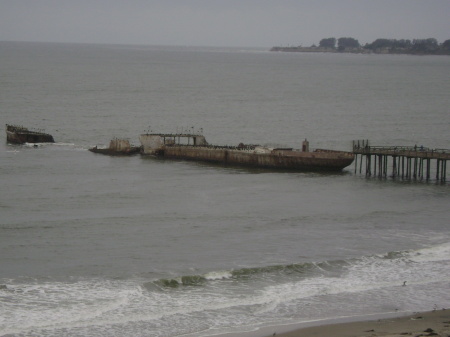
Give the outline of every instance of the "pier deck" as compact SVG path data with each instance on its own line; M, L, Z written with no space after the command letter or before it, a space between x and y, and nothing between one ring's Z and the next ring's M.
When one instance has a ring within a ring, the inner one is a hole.
M366 176L370 176L387 177L390 170L392 178L414 179L425 180L430 180L433 174L437 181L446 182L447 160L450 160L450 150L446 149L432 149L421 146L371 146L367 140L362 141L353 141L353 152L355 155L355 173L357 172L358 166L358 155L360 156L359 165L359 172L362 173L362 165L365 161L365 172ZM391 161L391 171L388 167Z

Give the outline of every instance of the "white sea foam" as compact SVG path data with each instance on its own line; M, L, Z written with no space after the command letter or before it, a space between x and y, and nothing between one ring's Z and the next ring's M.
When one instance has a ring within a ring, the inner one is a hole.
M205 274L205 278L208 280L215 280L228 279L232 277L232 273L229 271L214 271Z
M419 250L409 252L408 256L412 261L417 262L429 262L446 261L450 260L450 241L433 247L428 248L424 248Z
M218 294L198 292L146 293L134 283L124 282L113 282L98 280L69 283L52 283L20 285L8 285L7 301L2 305L1 310L3 320L0 324L0 334L30 333L32 331L50 331L63 328L67 329L91 326L104 326L109 327L115 324L129 324L135 322L157 320L204 311L218 310L247 305L256 302L243 298L237 302L234 298L225 298Z
M66 143L60 142L57 142L53 143L47 143L50 144L53 146L75 146L75 144L73 143Z
M50 144L52 143L27 143L27 142L23 144L23 146L28 147L42 147L46 145Z
M3 300L0 309L0 334L34 334L58 335L60 329L83 331L96 335L120 335L122 330L131 331L145 322L146 329L152 327L175 333L228 326L226 322L238 322L243 325L259 324L269 318L286 316L286 311L298 312L298 306L308 306L309 313L326 309L319 309L329 296L339 296L341 305L347 301L351 303L356 298L365 298L370 292L372 301L377 301L377 295L383 303L395 295L399 288L409 292L409 287L415 287L415 306L428 297L430 292L422 291L421 285L448 281L450 274L449 260L444 258L448 253L448 243L438 246L401 254L393 258L377 256L363 258L342 264L341 276L313 275L305 276L301 272L297 280L292 278L283 282L276 273L277 282L270 281L266 276L256 279L257 283L263 282L261 287L255 288L246 281L228 283L232 273L225 271L205 273L206 280L214 282L198 286L183 286L162 291L149 290L139 284L145 283L138 280L109 281L100 279L84 280L69 283L53 282L22 284L8 284L7 289L2 291ZM404 280L408 280L408 288L401 287ZM421 260L411 260L418 255ZM277 316L279 312L283 312L283 316ZM318 311L317 315L327 315ZM189 321L182 317L190 317Z
M46 142L42 143L29 143L27 142L23 144L23 146L28 147L39 147L52 146L71 147L76 146L76 144L72 143L59 142L51 143Z
M341 277L328 277L324 276L308 278L297 281L265 287L264 291L268 301L284 302L301 299L313 299L319 296L358 293L396 288L402 286L405 279L409 285L417 285L448 281L450 277L450 244L444 244L430 248L427 248L403 254L403 256L395 259L386 259L374 256L363 258L347 265ZM431 264L427 262L437 262Z
M8 285L6 295L1 310L4 321L0 326L1 334L18 333L32 329L40 329L61 326L67 326L85 324L99 318L104 314L126 306L132 296L136 294L136 289L124 288L112 282L95 280L94 282L84 281L73 283L53 283Z

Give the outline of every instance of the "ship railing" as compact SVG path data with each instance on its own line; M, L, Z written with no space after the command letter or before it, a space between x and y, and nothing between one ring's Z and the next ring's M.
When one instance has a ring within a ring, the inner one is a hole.
M311 152L315 152L332 153L339 153L345 155L353 156L353 154L352 152L336 150L327 149L323 149L317 148L319 149L315 149Z
M32 134L46 134L44 129L30 128L29 128L19 125L6 124L7 128L8 131L13 132L26 132Z
M23 126L16 125L10 124L6 124L7 128L7 130L12 132L17 131L29 131L28 128L27 128Z
M178 134L170 133L148 133L148 132L144 134L146 135L150 135L164 137L170 138L170 137L174 138L175 137L185 137L183 138L196 137L203 136L203 134L199 133L182 133Z
M183 144L165 144L165 146L170 147L190 147L199 148L214 149L235 150L244 151L248 151L255 150L255 149L257 145L241 146L218 145L203 145Z

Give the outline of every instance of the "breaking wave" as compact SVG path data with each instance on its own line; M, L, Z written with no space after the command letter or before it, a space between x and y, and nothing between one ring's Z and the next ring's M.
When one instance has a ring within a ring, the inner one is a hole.
M193 275L186 275L174 278L164 278L150 282L160 286L172 288L182 286L200 286L212 281L225 280L245 281L260 278L268 278L274 276L287 276L307 274L311 275L312 273L322 271L322 272L326 271L330 272L338 266L346 264L348 263L344 261L330 261L332 262L312 263L305 263L281 265L275 265L251 268L234 269L227 271L219 271L209 272L205 274Z
M189 286L204 286L211 282L224 281L256 281L261 280L270 281L274 281L316 277L339 277L343 274L361 268L387 268L401 264L406 265L414 263L430 261L448 261L450 256L450 243L446 243L435 247L409 251L394 251L382 254L344 260L334 260L319 262L309 262L281 265L275 265L208 272L204 274L184 275L172 278L163 278L152 281L145 284L146 287L153 287L154 285L165 288L175 288Z

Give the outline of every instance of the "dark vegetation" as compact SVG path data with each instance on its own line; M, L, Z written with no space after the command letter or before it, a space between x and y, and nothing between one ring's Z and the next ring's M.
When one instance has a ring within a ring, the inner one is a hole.
M303 47L302 46L294 47L290 46L286 47L273 47L271 51L325 52L375 53L384 54L405 54L428 55L450 55L450 39L440 44L435 38L419 39L407 40L409 39L377 39L371 43L367 43L363 46L357 41L359 40L349 37L342 37L338 39L331 37L322 39L319 43L319 46Z

